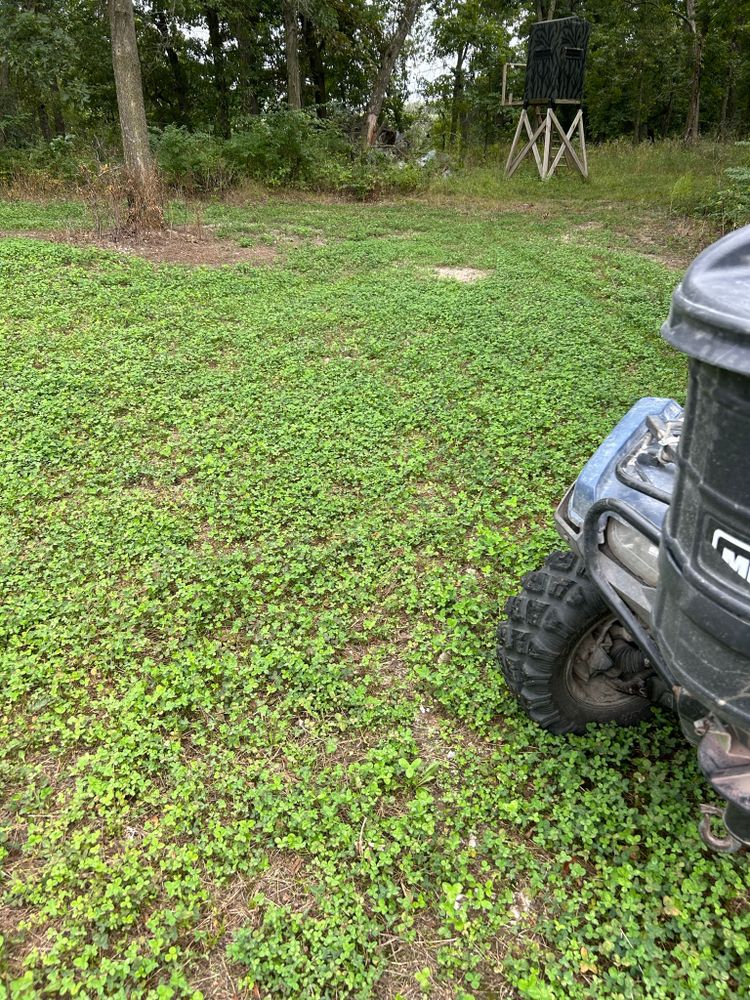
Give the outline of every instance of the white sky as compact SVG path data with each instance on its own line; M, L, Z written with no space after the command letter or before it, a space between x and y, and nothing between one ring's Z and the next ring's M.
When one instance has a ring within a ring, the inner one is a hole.
M419 96L420 87L424 82L431 83L438 77L449 71L450 65L447 61L434 57L428 57L423 54L417 54L407 59L407 84L410 98Z
M422 13L415 26L413 36L417 41L414 52L407 60L407 84L410 98L415 98L419 96L420 87L424 83L430 83L449 70L448 61L428 54L431 46L431 31L434 14L429 8Z

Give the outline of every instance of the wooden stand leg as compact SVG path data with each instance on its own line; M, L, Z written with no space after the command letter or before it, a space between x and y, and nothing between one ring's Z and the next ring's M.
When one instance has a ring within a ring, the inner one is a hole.
M544 179L551 177L563 156L577 169L583 178L588 177L588 170L582 109L579 109L570 127L566 133L554 111L550 108L549 115L561 141L561 146L545 174ZM576 153L571 140L577 132L579 139L581 156Z
M587 153L585 135L583 117L582 111L580 112L579 131L579 138L581 154L581 158L583 165L583 177L588 179L588 168Z
M552 122L551 117L553 113L551 108L548 108L545 119L544 152L542 169L540 171L540 175L543 180L549 176L549 171L552 128Z
M511 177L529 152L533 153L539 174L543 178L543 163L537 146L537 142L542 132L549 127L549 117L545 119L533 130L525 107L521 113L518 124L505 169L505 175ZM516 152L521 140L521 131L525 128L528 140L522 151Z
M514 136L505 168L505 175L510 177L515 167L511 171L511 166L518 143L523 125L523 118L526 113L524 108L521 113Z
M568 165L578 170L583 178L588 178L588 167L582 109L579 109L570 127L567 131L562 126L553 108L549 107L543 117L538 107L534 109L538 124L533 128L526 108L522 108L505 168L505 174L508 178L513 175L526 156L531 152L535 159L540 179L545 180L551 178L564 155ZM561 145L553 157L552 150L553 130L559 138ZM580 157L571 142L577 134L580 147ZM543 150L541 154L536 145L544 132ZM527 137L527 142L519 152L524 129Z

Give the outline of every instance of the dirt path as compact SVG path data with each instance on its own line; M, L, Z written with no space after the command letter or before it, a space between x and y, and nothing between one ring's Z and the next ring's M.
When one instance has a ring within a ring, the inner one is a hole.
M93 247L132 256L138 256L155 263L180 264L193 267L215 267L244 263L263 265L271 264L278 256L278 252L274 247L263 245L248 247L241 246L231 240L217 238L210 227L178 226L161 231L145 233L134 236L126 235L100 234L82 229L72 230L0 230L0 238L26 238L67 244L84 248Z

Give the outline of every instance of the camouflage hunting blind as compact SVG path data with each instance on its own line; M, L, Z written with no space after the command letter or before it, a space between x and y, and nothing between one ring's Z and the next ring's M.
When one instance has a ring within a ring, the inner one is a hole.
M568 17L560 19L536 23L531 27L525 81L524 104L581 103L583 96L584 70L591 24L581 18Z
M562 160L584 178L588 177L588 171L582 107L585 65L591 26L583 18L567 17L533 24L530 31L523 100L506 99L507 69L519 64L506 64L503 69L503 106L522 106L522 108L505 170L506 176L511 176L529 153L533 154L540 177L544 180L550 178ZM578 109L569 127L564 129L554 108L559 105L577 105ZM524 129L528 140L522 148ZM578 139L578 150L572 143ZM539 141L542 146L541 152L537 145ZM529 108L535 118L530 117ZM546 105L546 113L541 112Z

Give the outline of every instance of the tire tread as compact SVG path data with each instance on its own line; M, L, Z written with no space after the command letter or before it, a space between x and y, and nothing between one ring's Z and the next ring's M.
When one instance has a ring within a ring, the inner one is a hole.
M500 623L497 634L499 662L508 687L528 716L544 728L555 733L584 731L587 723L567 712L554 695L553 679L567 659L573 644L597 618L607 615L607 606L576 553L569 550L550 553L541 568L523 576L521 594L508 599L505 605L506 621ZM635 723L648 712L648 703L642 703L617 720L623 724Z

